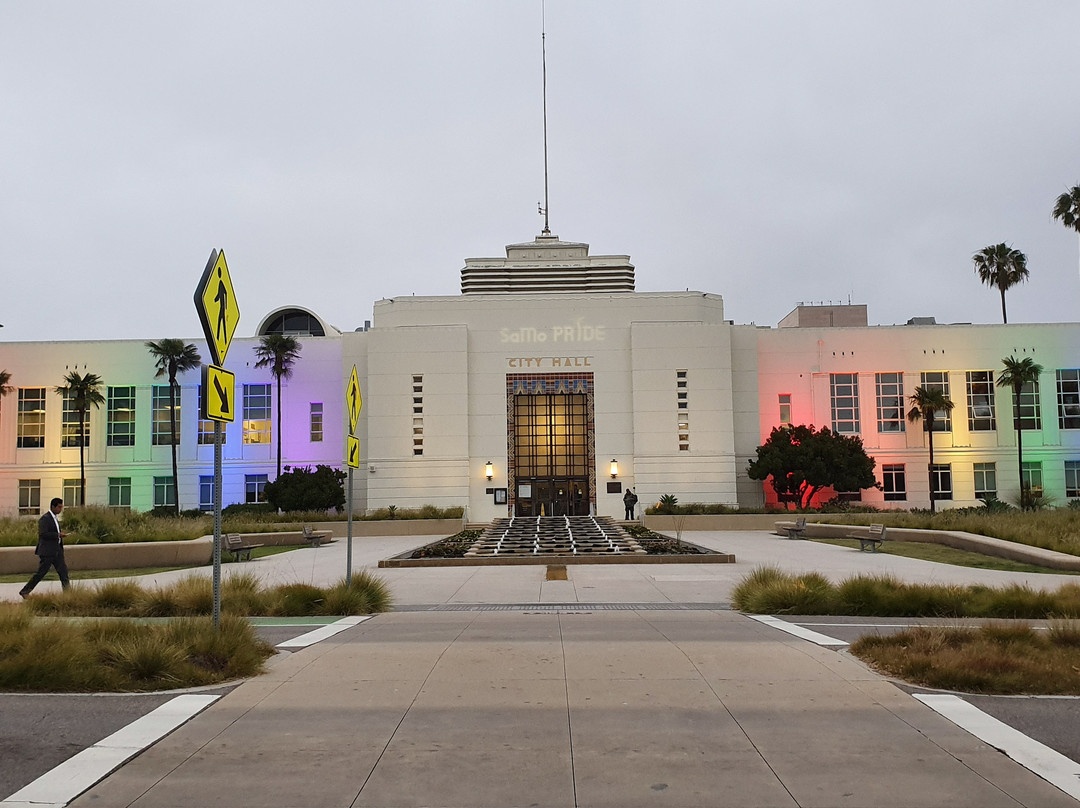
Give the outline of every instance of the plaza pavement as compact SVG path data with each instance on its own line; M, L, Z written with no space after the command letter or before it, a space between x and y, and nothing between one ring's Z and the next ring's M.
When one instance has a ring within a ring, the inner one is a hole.
M379 570L401 611L382 614L306 649L278 658L268 674L246 682L71 803L78 808L204 806L711 806L1033 806L1076 806L1074 799L959 728L843 652L822 648L723 608L735 583L755 565L769 563L794 571L815 569L837 579L865 570L889 572L905 580L1058 585L1072 576L1038 576L958 568L756 533L693 533L694 542L736 554L736 565L570 565L567 581L547 581L544 566ZM256 572L269 581L329 582L344 575L344 541L225 567L226 571ZM361 568L426 540L406 537L354 540L354 567ZM488 610L430 611L419 607L486 604ZM632 610L591 609L587 604L640 604ZM716 605L680 610L658 608L665 603ZM559 611L522 607L566 603Z

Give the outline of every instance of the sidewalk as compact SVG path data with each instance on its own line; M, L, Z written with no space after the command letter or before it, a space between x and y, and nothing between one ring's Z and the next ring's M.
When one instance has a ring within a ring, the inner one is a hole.
M1076 806L1076 801L951 723L842 652L821 648L724 609L614 611L571 607L557 611L401 611L384 614L279 661L267 675L244 684L72 803L76 808L206 806L620 806L980 806ZM568 581L544 581L544 567L381 570L399 604L647 603L727 601L731 586L757 563L776 563L788 569L816 568L843 577L857 570L889 571L909 580L976 582L1077 580L1066 576L1029 576L955 568L754 534L694 534L695 541L735 553L740 564L649 567L571 566ZM336 544L233 567L279 579L333 579L343 574L344 546ZM353 548L358 568L417 543L416 539L365 539Z

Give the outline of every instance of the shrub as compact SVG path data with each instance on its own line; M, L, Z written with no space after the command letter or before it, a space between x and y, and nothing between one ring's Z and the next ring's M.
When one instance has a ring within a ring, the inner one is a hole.
M309 467L286 467L282 474L275 480L266 485L265 492L268 501L273 507L286 511L319 510L340 509L345 503L345 493L343 485L346 475L343 471L319 464L313 470Z
M293 583L283 585L276 590L276 601L271 607L273 614L284 616L298 616L318 614L322 613L325 600L325 594L321 588L310 584L302 583Z

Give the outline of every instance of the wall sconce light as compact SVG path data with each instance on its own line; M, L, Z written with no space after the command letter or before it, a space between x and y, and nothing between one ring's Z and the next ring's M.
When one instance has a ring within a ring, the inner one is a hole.
M610 475L612 479L617 478L619 470L617 460L612 459L610 463Z
M488 461L485 465L485 475L487 480L490 481L493 479L494 474L494 470L492 462Z

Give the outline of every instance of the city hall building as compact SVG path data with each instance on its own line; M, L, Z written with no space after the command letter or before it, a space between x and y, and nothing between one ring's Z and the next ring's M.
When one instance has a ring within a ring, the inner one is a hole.
M1016 502L1021 479L1058 506L1080 496L1080 324L939 325L924 317L899 326L869 326L865 306L800 305L773 329L726 320L722 297L708 292L637 293L634 267L627 255L589 255L589 246L542 234L531 242L509 245L503 258L468 259L461 271L461 295L381 299L363 329L341 331L308 310L288 306L265 315L250 337L234 338L225 366L236 375L237 416L224 429L222 503L263 502L265 484L274 477L279 414L284 465L342 467L348 422L344 388L355 365L364 399L357 428L362 458L353 481L355 509L464 505L472 522L508 515L623 514L622 493L632 486L643 506L671 493L681 501L755 507L776 500L770 487L747 477L747 464L774 426L809 423L860 437L876 463L878 488L843 494L883 508L929 506L927 437L921 425L906 422L907 398L918 386L943 390L955 404L934 433L936 489L940 507L971 506L991 496ZM0 400L0 514L38 514L55 495L77 503L80 472L78 415L55 389L70 369L102 376L104 403L89 413L85 456L87 503L144 510L172 503L169 391L145 346L146 337L119 341L0 343L0 369L11 372L11 391ZM200 373L182 374L177 410L180 507L209 509L214 497L213 422L199 420ZM291 378L283 382L281 413L276 412L275 383L267 369L256 369L253 348L271 332L296 335L303 348ZM1030 357L1044 368L1038 384L1026 388L1020 402L1024 457L1019 468L1012 391L995 386L1005 357ZM209 359L204 340L192 338L203 357Z

